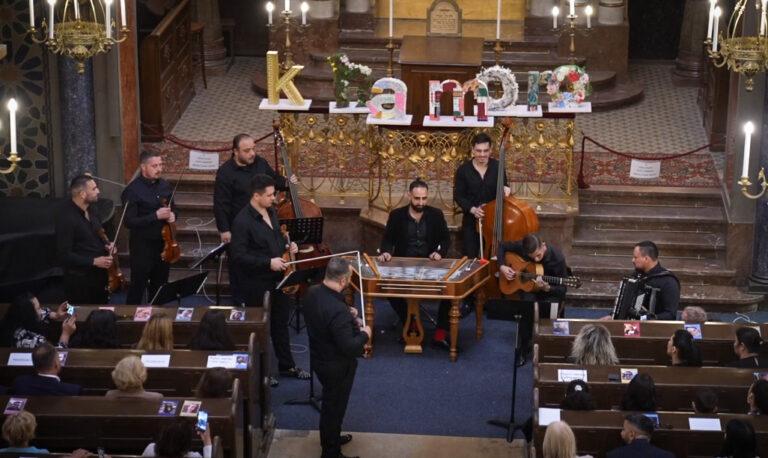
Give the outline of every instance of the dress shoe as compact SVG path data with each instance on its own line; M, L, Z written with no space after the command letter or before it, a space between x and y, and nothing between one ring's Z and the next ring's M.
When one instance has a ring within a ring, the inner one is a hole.
M347 444L352 441L353 437L351 434L344 434L339 436L339 442L340 446L343 446Z
M268 383L270 387L276 387L279 385L279 381L276 377L272 376L269 376L268 379Z

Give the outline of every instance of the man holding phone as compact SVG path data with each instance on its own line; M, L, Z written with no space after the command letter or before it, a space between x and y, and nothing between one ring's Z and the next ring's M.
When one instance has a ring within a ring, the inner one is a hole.
M322 385L322 404L319 427L322 450L322 458L349 458L341 453L341 446L353 440L351 434L341 435L341 429L357 366L357 358L363 355L364 346L372 334L370 326L361 327L356 320L357 310L345 303L342 292L349 284L351 273L349 261L337 257L331 259L326 268L325 278L321 284L310 287L304 299L304 311L310 343L310 351L311 365Z

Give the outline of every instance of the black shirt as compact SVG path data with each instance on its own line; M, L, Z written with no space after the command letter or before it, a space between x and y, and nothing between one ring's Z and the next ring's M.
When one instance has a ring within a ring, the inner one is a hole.
M646 285L659 289L656 299L655 314L656 319L661 320L676 320L680 297L680 285L678 280L671 272L657 264L655 267L645 274L640 273L638 278L646 278Z
M562 252L557 247L547 244L547 249L542 259L539 263L542 265L545 276L550 276L563 278L568 277L566 260ZM521 241L508 241L500 243L498 257L499 265L503 264L505 253L508 251L512 252L529 262L534 262L523 249ZM567 288L563 285L551 285L550 291L545 293L550 296L555 296L561 299L565 298Z
M726 367L741 368L768 368L768 357L757 355L759 356L751 356L744 358L738 360L727 364Z
M406 252L406 256L413 257L428 257L430 253L428 249L426 238L426 231L428 230L424 217L420 218L418 222L409 214L408 219L409 219L407 227L408 246Z
M229 232L233 221L241 209L247 205L252 194L250 188L251 180L255 174L265 174L273 178L276 182L276 189L281 190L287 189L285 178L277 174L265 159L257 156L252 164L245 166L239 166L232 157L221 165L217 171L214 192L214 211L217 228L220 232Z
M474 216L470 213L470 209L481 205L496 199L496 191L498 170L499 162L495 159L489 157L489 162L484 176L482 177L472 163L472 160L465 161L457 170L455 175L453 196L455 201L463 211L464 225L468 221L474 220ZM504 179L504 185L509 184L505 172Z
M86 213L69 198L62 206L57 216L55 223L58 259L66 271L84 273L92 269L99 269L92 264L94 259L108 254L105 248L105 242L98 236L98 230L102 228L101 223L92 208L88 206L88 215L90 220L86 218Z
M305 315L310 345L310 354L313 364L348 362L362 355L368 336L359 329L347 305L344 301L344 296L322 284L310 286L303 300L303 311Z
M379 252L387 252L394 256L416 256L409 253L411 245L410 224L414 221L409 212L409 206L407 205L393 210L388 217ZM422 214L421 221L425 226L424 237L424 255L418 257L426 257L437 251L442 257L446 256L450 245L450 233L442 210L429 206L425 206Z
M249 282L259 281L272 283L282 278L283 273L270 270L271 258L281 257L286 249L287 241L280 231L276 210L271 206L268 211L272 227L268 225L264 218L252 205L248 204L238 213L232 224L232 237L230 248L237 275L244 281Z
M125 215L125 225L130 231L131 242L138 239L149 240L162 240L161 230L166 221L157 219L156 212L162 205L161 201L171 202L171 198L173 191L169 181L162 179L150 180L140 175L125 188L122 194L123 205L128 205Z

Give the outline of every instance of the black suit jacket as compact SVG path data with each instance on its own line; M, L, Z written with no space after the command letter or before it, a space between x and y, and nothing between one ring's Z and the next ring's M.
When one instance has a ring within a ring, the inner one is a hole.
M751 357L743 358L733 362L727 364L726 367L743 368L768 368L768 357L760 355L756 357Z
M62 382L50 377L47 377L35 374L36 375L23 375L16 377L10 392L14 395L39 396L75 396L80 395L82 389L80 385Z
M607 453L606 458L675 458L672 453L654 446L647 440L641 439L636 439L630 444L613 450Z
M365 344L369 337L359 329L347 305L344 301L344 296L321 283L310 287L303 300L303 310L307 327L310 345L310 355L312 359L312 364L317 366L347 364L354 364L357 357L362 356Z
M382 253L387 252L394 256L406 256L406 251L408 247L408 222L410 217L408 211L409 205L393 210L389 215L380 249ZM427 245L430 253L438 252L441 256L446 257L450 244L450 236L445 218L441 209L425 205L422 217L427 227Z

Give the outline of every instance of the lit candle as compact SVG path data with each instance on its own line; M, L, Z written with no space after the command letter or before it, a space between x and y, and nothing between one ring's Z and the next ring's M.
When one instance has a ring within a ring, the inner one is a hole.
M302 15L302 25L306 25L307 19L307 13L309 10L309 6L307 2L306 1L301 3L300 7Z
M710 0L710 6L708 19L708 23L707 38L712 39L713 24L714 18L714 12L716 4L716 0Z
M80 18L79 1L77 0L73 0L74 9L75 17L76 20L79 20Z
M569 15L571 16L575 16L575 0L569 0Z
M718 47L718 39L719 19L722 13L721 9L719 6L715 8L714 14L713 33L713 51L717 53Z
M502 5L501 0L497 0L497 5L496 36L496 40L500 40L500 29L501 11Z
M587 20L587 29L591 28L591 17L593 13L593 9L591 5L587 5L585 8L585 12Z
M49 27L49 39L53 40L54 38L54 11L55 1L57 0L48 0L49 6L49 17L50 15L49 22L50 26Z
M751 137L754 131L754 124L750 121L744 124L744 129L745 136L744 145L743 164L742 171L742 177L748 177L750 152L751 141Z
M273 12L275 7L273 3L270 1L266 3L266 9L268 13L268 25L272 25L273 23Z
M124 29L127 25L127 20L125 4L125 0L120 0L120 10L121 24Z
M285 0L285 11L290 11L290 0Z
M392 38L393 36L393 26L394 6L394 0L389 0L389 37Z
M18 107L15 99L11 98L8 103L7 107L10 113L10 150L11 154L17 153L16 123L16 112Z
M29 10L30 18L29 22L30 24L30 28L34 28L35 24L34 7L34 0L29 0Z
M105 32L106 38L111 38L112 34L111 20L111 16L110 12L111 8L112 0L105 0Z
M760 32L760 36L765 35L766 31L766 8L768 5L768 0L762 0L761 3L761 13Z
M557 29L558 25L559 8L555 5L552 9L553 23L553 29Z

